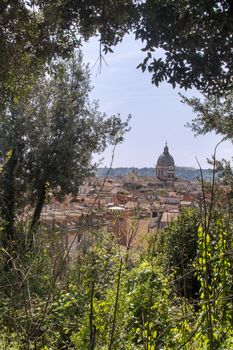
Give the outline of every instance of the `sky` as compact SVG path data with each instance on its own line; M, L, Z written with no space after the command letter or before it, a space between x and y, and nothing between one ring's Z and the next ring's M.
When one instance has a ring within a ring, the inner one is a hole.
M116 147L112 167L154 167L159 155L163 152L164 144L168 143L169 151L173 157L177 166L198 167L196 157L203 168L208 168L207 159L213 154L215 145L221 140L221 136L213 133L195 137L192 131L184 126L195 117L191 108L180 102L179 92L189 97L200 95L194 90L187 91L173 88L166 82L157 87L151 84L151 75L136 68L138 64L142 62L144 54L141 50L142 44L134 40L132 36L127 36L120 45L114 48L114 52L105 56L106 65L103 61L101 72L99 72L99 44L97 39L92 39L83 46L84 61L90 63L93 89L89 98L99 100L99 109L109 116L119 114L124 121L130 113L132 117L130 124L131 129L125 136L124 142ZM217 159L223 158L230 160L233 150L231 142L224 142L218 147ZM102 158L101 166L109 166L111 162L113 149L109 147L102 155L93 157L95 162Z

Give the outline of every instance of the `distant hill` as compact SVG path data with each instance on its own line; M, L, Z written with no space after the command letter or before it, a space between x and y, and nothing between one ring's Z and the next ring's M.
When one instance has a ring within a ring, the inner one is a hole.
M125 176L133 171L133 170L137 172L138 175L143 176L154 176L155 174L155 168L151 167L138 168L128 167L121 167L117 168L112 168L110 171L109 176ZM176 176L179 178L190 180L200 177L200 170L195 168L189 167L176 167ZM210 169L204 169L202 170L205 181L206 180L211 180L212 174L212 170ZM108 172L108 168L106 167L102 167L104 168L98 168L96 174L96 176L105 176Z

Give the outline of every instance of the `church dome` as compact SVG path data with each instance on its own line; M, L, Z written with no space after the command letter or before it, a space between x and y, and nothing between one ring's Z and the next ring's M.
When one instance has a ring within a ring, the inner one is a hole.
M170 155L167 144L166 144L164 148L164 150L163 154L160 155L157 162L157 166L168 167L174 167L175 165L173 157Z

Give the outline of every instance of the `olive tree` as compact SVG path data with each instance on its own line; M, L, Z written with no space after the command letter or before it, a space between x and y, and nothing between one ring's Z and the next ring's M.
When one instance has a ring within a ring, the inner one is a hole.
M76 194L79 186L86 177L91 174L94 168L92 161L92 155L103 151L108 144L115 144L121 141L124 133L127 128L128 121L122 122L118 116L107 117L99 112L97 102L90 103L88 96L90 89L90 78L88 68L82 64L81 54L67 62L62 61L57 63L53 75L42 74L32 87L28 98L13 99L5 107L4 111L0 115L0 152L2 159L2 163L0 179L0 209L3 222L2 240L8 248L10 243L26 239L32 240L32 236L36 232L42 208L48 191L61 200L67 194ZM26 214L27 227L21 228L19 233L17 224L22 221Z

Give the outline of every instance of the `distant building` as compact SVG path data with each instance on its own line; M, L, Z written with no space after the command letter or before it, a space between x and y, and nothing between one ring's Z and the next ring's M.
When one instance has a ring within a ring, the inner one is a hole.
M156 167L156 174L157 178L165 182L174 182L175 178L175 163L173 157L170 155L168 147L166 142L166 144L164 148L164 152L159 156Z

